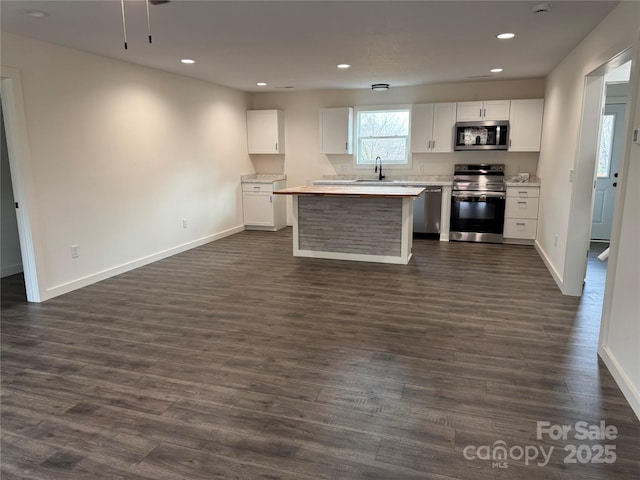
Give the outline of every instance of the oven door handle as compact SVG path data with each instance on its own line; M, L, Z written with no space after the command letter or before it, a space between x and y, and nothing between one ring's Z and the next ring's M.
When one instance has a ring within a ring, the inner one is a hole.
M453 198L460 200L464 200L466 198L489 198L506 199L506 194L503 192L453 192L452 194Z

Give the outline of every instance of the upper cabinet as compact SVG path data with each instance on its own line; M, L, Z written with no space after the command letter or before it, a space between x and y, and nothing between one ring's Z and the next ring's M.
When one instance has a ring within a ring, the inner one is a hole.
M453 152L453 131L456 120L456 103L438 103L434 104L421 104L413 106L412 118L411 149L412 153L426 153L449 152Z
M343 107L341 108L328 108L320 110L320 149L322 154L352 154L353 150L352 140L353 134L353 108L349 107Z
M511 100L510 125L510 140L509 151L540 151L544 99L528 99L526 100Z
M248 154L284 154L284 112L280 110L249 110L247 113L247 130Z
M510 117L510 100L495 100L491 101L483 101L461 102L457 102L457 122L483 120L508 120Z

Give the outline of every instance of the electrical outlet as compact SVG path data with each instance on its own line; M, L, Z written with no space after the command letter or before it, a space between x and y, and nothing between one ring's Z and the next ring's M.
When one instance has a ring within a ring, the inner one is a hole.
M424 166L425 168L424 164L420 164L419 169L421 173L424 173Z
M185 230L188 226L188 221L186 218L182 220L182 225Z
M78 249L78 245L72 245L70 248L70 253L72 258L76 258L79 256Z

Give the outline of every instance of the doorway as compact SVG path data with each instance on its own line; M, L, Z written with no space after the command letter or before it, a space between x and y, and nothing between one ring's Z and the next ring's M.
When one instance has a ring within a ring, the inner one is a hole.
M23 271L16 214L15 209L15 201L11 179L11 173L8 155L7 143L1 103L0 104L0 192L1 197L0 206L0 278L4 278L10 276L19 274Z
M33 180L31 175L29 145L27 138L27 127L24 111L22 84L19 70L9 67L2 67L0 73L0 97L2 109L2 118L4 131L6 135L6 157L9 165L8 169L13 196L14 213L17 225L26 299L30 302L40 302L42 298L36 265L36 259L32 229L30 206L34 204L32 200L34 197Z

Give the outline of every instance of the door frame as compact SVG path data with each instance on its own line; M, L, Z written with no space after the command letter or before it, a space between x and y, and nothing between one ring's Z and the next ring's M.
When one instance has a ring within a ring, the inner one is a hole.
M573 174L573 187L569 217L566 254L564 266L563 295L581 296L586 275L594 202L595 181L597 173L597 156L605 97L605 73L631 60L635 63L633 47L629 47L594 70L586 74L585 78L579 139ZM627 161L624 155L620 160L620 179L615 202L611 241L618 237L620 232L620 223L615 221L620 215L622 196L626 182L623 172ZM626 110L624 122L626 139L629 131L629 109ZM632 70L638 66L632 64ZM614 262L609 261L609 267Z
M12 186L15 201L19 206L16 213L27 299L30 302L41 302L41 290L38 273L34 237L35 202L30 151L27 136L27 131L21 79L19 69L0 66L0 94L3 107L3 117L6 135Z

